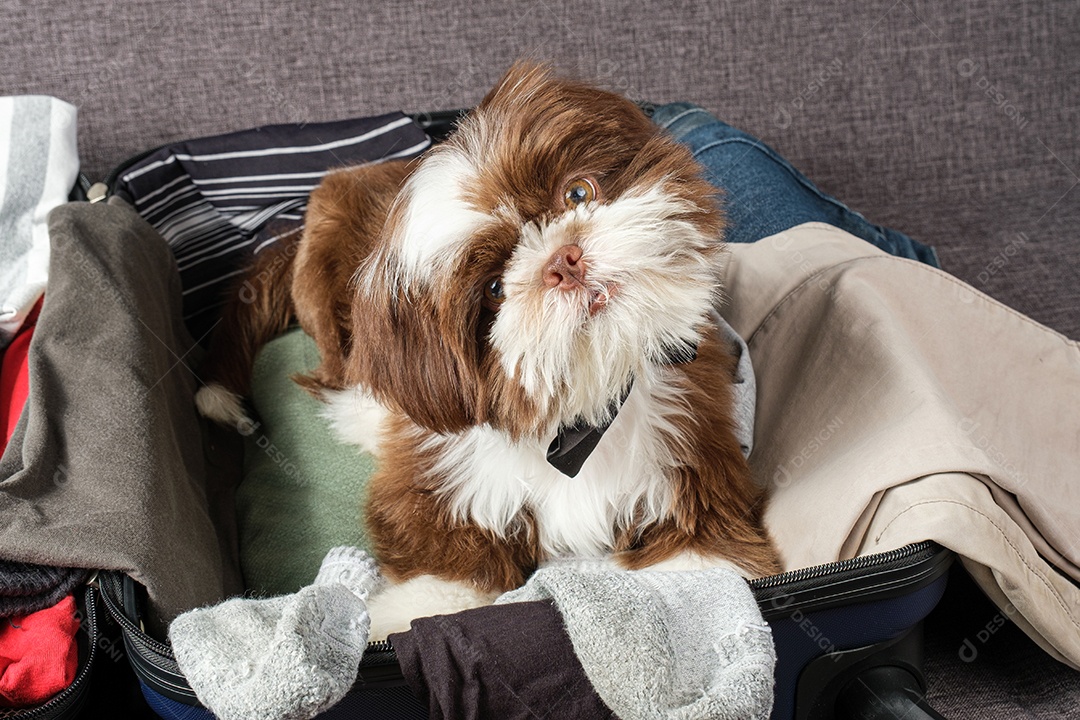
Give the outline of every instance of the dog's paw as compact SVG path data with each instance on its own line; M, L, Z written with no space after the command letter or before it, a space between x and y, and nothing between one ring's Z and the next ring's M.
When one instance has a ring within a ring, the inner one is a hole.
M240 396L230 391L218 383L209 383L198 390L195 395L195 404L200 414L209 419L226 426L233 427L242 434L250 434L250 429L254 427L254 423L245 413Z
M371 620L370 641L385 640L388 635L409 630L412 620L417 618L451 614L469 609L490 605L499 593L485 593L465 584L441 579L431 575L422 575L398 584L387 585L368 601L368 609Z

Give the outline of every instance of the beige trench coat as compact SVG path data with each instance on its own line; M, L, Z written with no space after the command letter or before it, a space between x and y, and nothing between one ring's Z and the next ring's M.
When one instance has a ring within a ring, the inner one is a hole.
M955 551L987 594L1042 647L1065 663L1080 669L1080 504L1080 346L941 271L889 255L836 228L810 222L751 245L732 245L721 312L749 344L758 388L752 468L772 492L765 518L788 570L888 550L932 539Z

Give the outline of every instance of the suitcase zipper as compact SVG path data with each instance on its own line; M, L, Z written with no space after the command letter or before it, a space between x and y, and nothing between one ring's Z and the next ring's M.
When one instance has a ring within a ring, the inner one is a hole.
M365 654L369 652L383 653L395 651L389 640L384 640L380 641L369 642L365 650Z
M109 592L103 589L102 594L106 608L113 620L119 624L133 643L158 655L171 656L172 651L170 646L157 640L146 634L144 628L134 623L120 607L115 606L115 600ZM144 653L139 654L145 657Z
M110 616L124 628L133 641L161 656L172 656L172 650L171 645L158 641L145 633L145 629L131 620L119 607L115 607L115 602L109 594L103 591L102 594L105 599L105 604ZM365 652L393 652L393 646L388 640L371 642L367 645Z
M765 590L789 583L802 582L838 573L856 571L893 563L932 550L934 546L932 542L925 541L882 553L857 557L846 560L800 569L750 581L750 585L753 590Z
M909 566L914 558L919 563L935 558L942 560L931 568L924 568L919 578L935 577L947 567L952 555L932 542L926 541L886 552L787 572L750 581L749 585L758 597L759 606L769 603L777 588L793 585L797 586L834 575L843 576L875 569L886 574L891 570ZM182 679L175 668L166 667L168 661L175 663L170 646L150 637L118 606L110 593L115 592L102 587L101 596L110 615L123 629L125 637L144 664L157 671L154 675L169 675L174 681ZM368 667L386 667L395 678L403 679L399 667L394 674L393 667L397 664L393 646L388 640L368 643L364 653L364 661L371 661ZM781 609L788 611L800 606L801 588L795 587L783 593L786 600ZM890 589L895 583L888 581L873 588L875 593ZM858 576L837 579L843 586L858 582ZM102 579L108 583L115 584L120 581L111 574ZM365 664L362 660L359 681L365 681ZM194 700L194 693L188 688L174 687L174 690L186 690Z
M108 614L121 628L132 655L133 662L137 659L142 673L152 677L159 686L155 689L159 692L166 688L173 694L186 697L188 704L198 700L180 672L170 645L155 639L146 634L141 622L137 623L131 619L119 604L117 598L123 595L122 580L112 573L101 577L101 582L107 586L101 588L101 595ZM394 649L390 641L378 641L367 644L363 656L365 660L375 660L374 664L389 665L394 662Z

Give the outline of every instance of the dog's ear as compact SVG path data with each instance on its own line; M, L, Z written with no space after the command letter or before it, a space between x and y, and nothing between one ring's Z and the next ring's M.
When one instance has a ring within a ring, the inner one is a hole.
M355 271L377 248L381 240L381 232L394 201L415 165L410 161L390 161L331 171L310 195L305 220L304 237L296 254L292 283L292 296L295 314L304 330L315 340L322 361L319 367L307 376L298 376L297 381L311 391L344 388L343 368L352 342L352 282Z
M432 291L424 289L407 292L383 269L369 267L362 270L363 276L384 278L386 283L360 282L353 310L353 344L346 371L350 383L365 384L382 403L405 413L420 426L442 433L458 432L486 420L487 393L481 380L474 329L476 317L462 316L459 307ZM378 254L370 259L373 264L386 262L386 255Z

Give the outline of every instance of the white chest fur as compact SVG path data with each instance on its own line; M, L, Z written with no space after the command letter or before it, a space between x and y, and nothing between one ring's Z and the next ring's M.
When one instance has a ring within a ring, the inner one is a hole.
M667 473L673 462L671 448L678 431L671 421L675 415L684 411L676 389L661 376L639 378L622 408L576 477L567 477L548 463L544 455L550 440L515 443L505 434L485 426L461 434L432 440L441 457L436 469L448 479L444 490L457 516L502 534L523 509L530 509L536 521L542 547L550 557L583 557L607 555L612 550L618 530L636 522L661 520L671 513L672 498Z
M647 377L639 377L622 408L576 477L567 477L548 463L545 454L550 440L514 443L505 433L483 425L452 436L431 436L425 441L440 457L435 470L446 479L443 490L456 516L501 534L513 527L514 519L526 508L534 514L542 547L549 557L596 557L611 553L618 530L638 522L652 522L669 517L673 500L667 472L673 463L671 447L681 438L672 420L687 411L668 369L659 367ZM351 390L328 394L326 415L342 440L378 453L375 441L385 410L363 391Z

